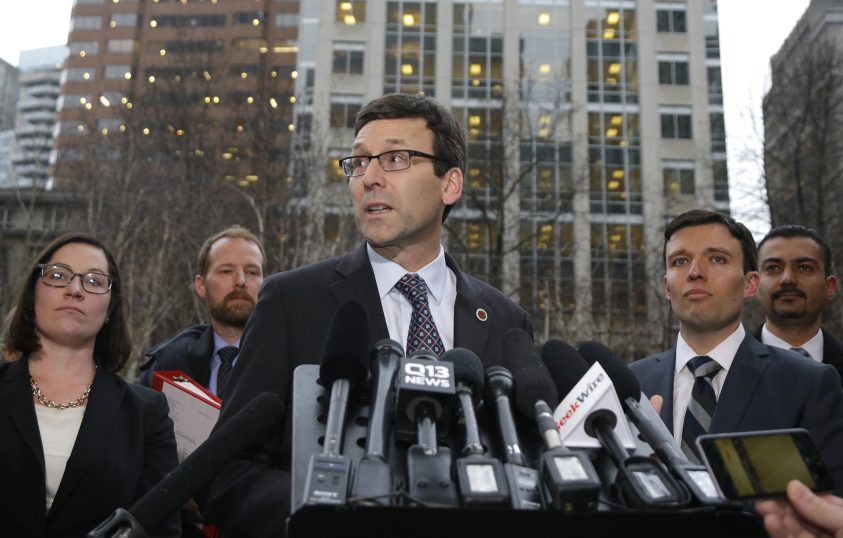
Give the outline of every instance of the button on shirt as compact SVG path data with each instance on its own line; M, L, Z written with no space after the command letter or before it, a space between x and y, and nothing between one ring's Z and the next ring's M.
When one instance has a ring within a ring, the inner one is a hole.
M218 373L221 362L218 352L221 348L231 346L231 344L227 342L214 331L214 350L211 361L211 369L208 389L214 394L217 395L217 383ZM238 362L239 354L232 362L233 367ZM237 347L239 347L239 340L237 343Z
M812 359L818 362L822 362L824 345L823 333L820 329L816 335L800 346L795 346L783 340L769 331L765 322L762 328L761 335L761 340L763 344L786 349L790 349L793 347L800 347L809 353Z
M740 346L746 334L743 327L740 323L737 329L723 341L710 351L706 353L697 353L689 346L680 333L677 338L673 403L673 433L677 442L681 444L684 419L690 399L695 379L693 374L686 365L692 358L701 355L708 356L719 364L722 368L712 379L712 384L718 399L729 369Z
M444 249L440 245L439 255L430 263L417 271L409 271L398 264L387 259L376 252L367 244L368 257L372 266L390 339L394 340L405 347L410 325L413 305L393 286L408 272L418 273L427 284L429 307L446 351L454 347L454 306L456 298L456 276L445 263Z

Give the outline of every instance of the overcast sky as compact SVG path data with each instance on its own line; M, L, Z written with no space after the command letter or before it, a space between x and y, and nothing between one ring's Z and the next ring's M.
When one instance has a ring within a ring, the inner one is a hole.
M732 203L734 217L747 223L756 234L764 234L768 225L768 215L762 203L759 189L761 173L760 151L762 135L760 106L764 93L769 88L769 57L776 52L808 5L809 0L720 0L719 5L719 17L721 38L721 52ZM4 0L0 19L0 57L14 65L18 65L20 51L57 45L66 43L72 0Z

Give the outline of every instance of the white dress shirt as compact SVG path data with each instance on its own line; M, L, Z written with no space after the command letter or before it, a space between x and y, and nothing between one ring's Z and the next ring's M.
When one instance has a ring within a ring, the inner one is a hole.
M769 331L765 322L762 328L761 335L761 340L763 344L786 349L790 349L794 347L800 347L809 353L812 359L818 362L823 362L823 356L824 340L822 331L818 330L814 336L806 342L800 346L795 346L783 340Z
M405 349L412 315L412 305L400 291L394 286L408 271L396 263L381 256L367 244L367 251L373 270L390 338L401 344ZM438 256L430 263L416 272L426 283L429 291L428 296L429 308L443 343L445 350L453 349L454 345L454 306L456 298L456 274L445 264L444 250L441 245Z
M675 439L681 444L685 416L691 397L692 390L695 379L693 373L685 366L691 359L699 355L687 343L680 332L677 338L673 401L673 431ZM740 323L735 331L709 352L705 354L720 365L722 369L711 379L715 394L718 399L729 370L738 349L746 334L745 330Z

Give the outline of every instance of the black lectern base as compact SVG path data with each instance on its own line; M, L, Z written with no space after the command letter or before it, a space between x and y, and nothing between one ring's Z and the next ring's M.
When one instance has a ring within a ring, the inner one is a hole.
M506 537L531 538L535 536L577 536L590 537L619 536L674 537L689 538L762 537L766 536L759 518L744 512L706 508L666 512L644 511L604 511L580 514L566 514L550 511L519 511L508 509L442 509L391 507L341 507L305 506L292 515L288 522L288 538L335 538L339 536L377 538L479 538Z

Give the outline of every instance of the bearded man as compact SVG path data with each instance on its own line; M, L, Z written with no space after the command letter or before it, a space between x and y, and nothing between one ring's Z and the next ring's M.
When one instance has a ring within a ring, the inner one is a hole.
M243 330L256 303L259 289L263 281L264 251L259 239L246 228L235 225L213 235L206 240L199 251L194 286L197 296L207 303L211 324L196 325L188 328L169 341L155 345L144 353L145 361L141 366L140 384L150 385L153 372L159 370L181 370L221 398L236 362Z

